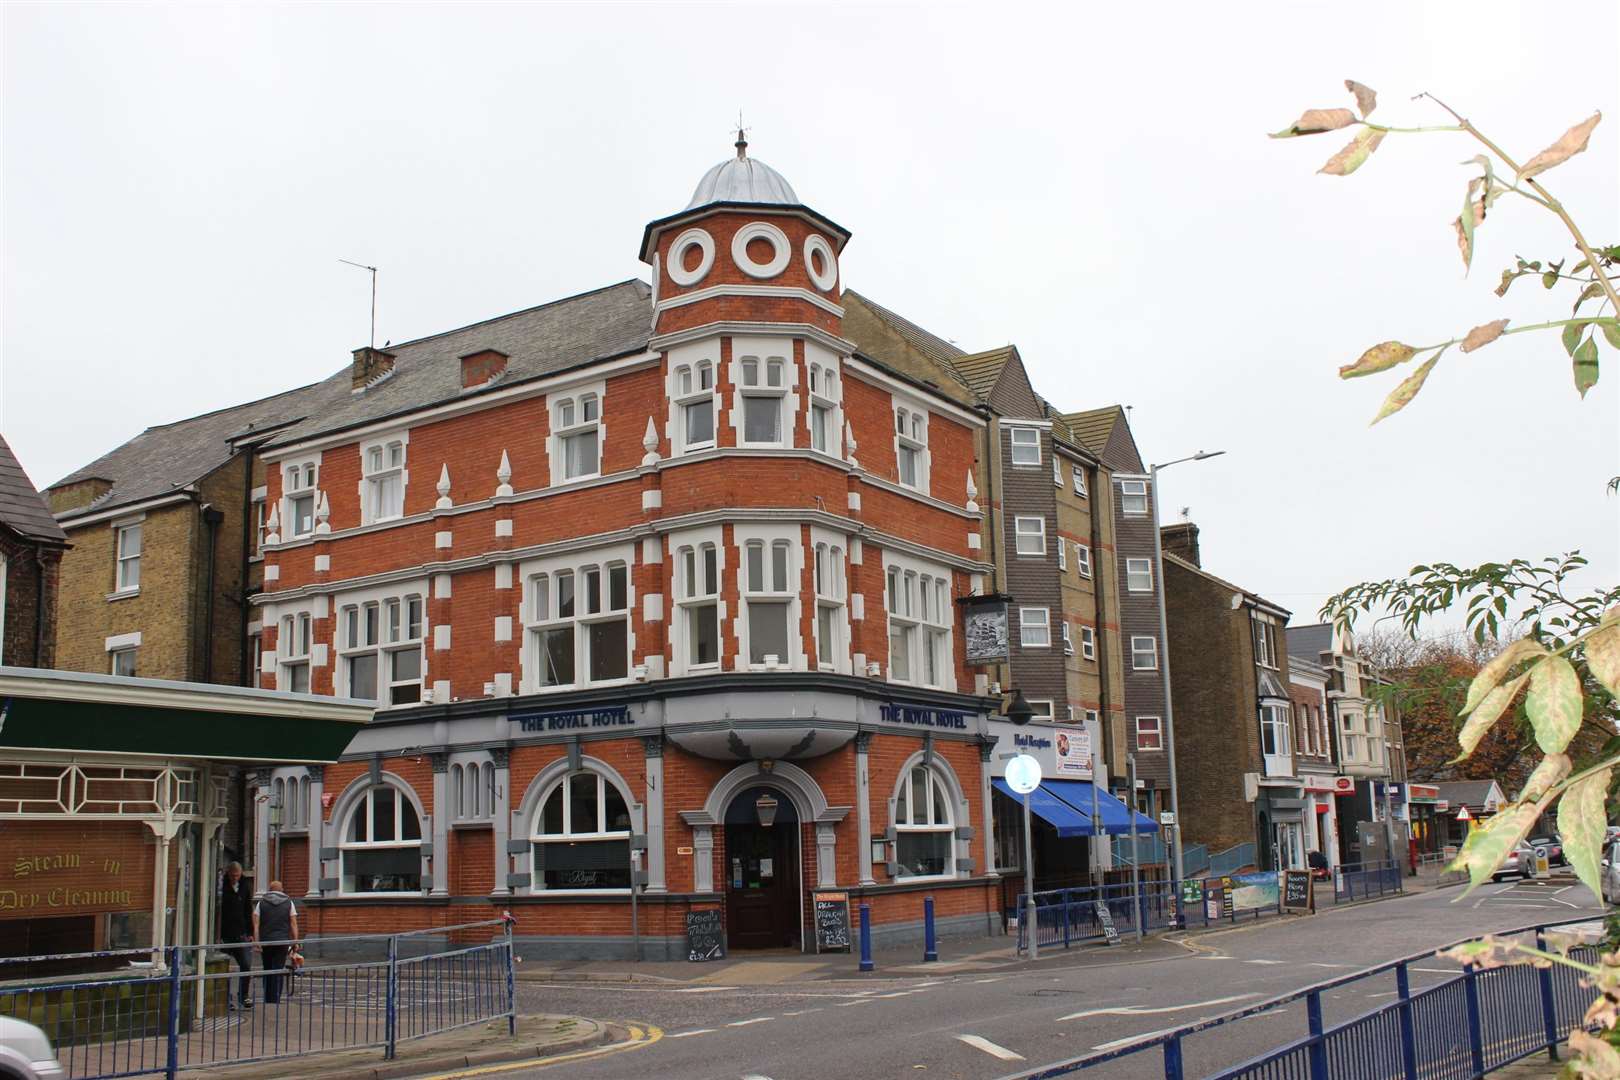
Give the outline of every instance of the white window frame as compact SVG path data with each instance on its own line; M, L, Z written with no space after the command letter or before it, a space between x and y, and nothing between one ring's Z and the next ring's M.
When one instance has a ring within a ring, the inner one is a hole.
M725 661L725 632L728 610L723 587L728 564L727 551L720 528L715 528L671 534L668 545L673 559L671 582L674 622L672 629L673 656L671 666L672 674L681 675L720 671ZM693 639L690 621L701 609L713 608L715 624L715 660L699 663L692 659ZM713 556L713 579L706 573L706 558Z
M1059 535L1055 547L1057 558L1058 568L1060 572L1067 572L1067 563L1066 544Z
M1079 462L1071 463L1073 493L1082 497L1088 497L1088 491L1083 468Z
M1153 564L1151 559L1143 558L1126 558L1126 583L1128 592L1141 592L1150 593L1154 591L1153 574Z
M319 490L321 458L316 455L282 463L282 486L280 534L283 540L296 539L313 534L316 526L316 516L320 500ZM307 499L309 508L305 528L301 529L296 506Z
M430 698L427 642L431 634L427 614L427 582L423 580L412 583L338 595L333 602L336 619L333 631L337 659L334 680L340 696L357 697L352 681L351 665L367 655L374 658L377 697L361 699L375 701L378 709L413 707ZM395 656L412 652L417 655L417 678L395 678ZM399 690L405 693L403 700L393 700Z
M805 358L809 388L810 407L805 417L811 450L841 460L844 456L844 412L842 402L843 380L840 373L838 356L807 341ZM825 413L821 435L825 445L818 445L816 418L819 412Z
M1053 460L1053 479L1055 487L1061 488L1063 484L1062 463L1061 459L1054 455Z
M1060 625L1061 634L1064 656L1075 656L1075 648L1072 640L1070 624L1066 621L1062 621Z
M708 342L673 350L667 391L670 402L669 435L671 446L676 455L712 449L718 445L718 427L720 418L719 363L710 351L715 347ZM709 438L691 438L688 410L705 402L710 405Z
M1278 671L1279 660L1277 653L1277 635L1273 624L1261 617L1256 616L1251 619L1253 626L1251 637L1255 653L1255 661L1259 666Z
M137 594L140 590L141 557L144 543L144 518L114 526L115 552L115 594L120 596ZM133 537L133 550L129 549Z
M276 689L284 691L312 693L316 646L313 640L313 613L307 610L282 612L280 616L276 647ZM297 672L301 668L304 672L304 689L296 690Z
M805 670L806 660L800 626L802 610L801 585L804 567L804 553L799 526L738 526L733 529L737 553L736 586L739 602L735 623L739 645L737 667L746 670L767 671L763 658L754 660L751 619L754 605L780 605L784 610L786 655L778 656L779 669ZM750 549L758 548L760 576L756 581L752 574ZM785 582L776 581L778 552L785 560Z
M340 895L365 897L396 895L412 896L419 895L430 887L429 876L418 871L421 882L419 888L404 890L358 890L353 887L353 876L349 868L349 852L410 849L419 854L422 848L425 820L410 797L396 785L384 782L372 785L351 807L339 827L339 855ZM374 817L372 809L373 801L380 794L387 794L395 799L394 824L394 838L385 840L372 839L371 834ZM366 840L350 840L350 832L356 815L364 815ZM405 838L404 818L407 808L416 819L417 838Z
M730 372L733 396L730 418L738 448L777 449L792 447L797 396L798 370L789 348L784 352L785 338L734 338ZM777 432L774 440L754 440L747 437L747 403L751 400L774 400L777 408Z
M362 477L359 486L362 511L362 524L372 524L403 518L409 474L407 466L409 432L399 432L366 440L359 447ZM385 499L389 481L397 481L397 496Z
M522 650L522 684L526 693L556 693L585 687L623 685L635 678L635 611L637 602L634 544L621 544L522 563L524 635ZM625 624L625 675L593 680L588 676L591 668L590 626L621 621ZM570 681L546 685L541 684L541 642L546 631L572 629L574 670ZM624 607L612 607L612 575L616 568L624 573ZM567 576L572 594L571 614L562 614L562 579ZM589 574L597 573L597 610L589 610ZM539 607L538 578L546 581L544 610Z
M851 668L846 557L847 539L841 535L817 528L812 528L811 566L812 584L816 606L813 630L818 670L848 674Z
M1075 543L1076 551L1076 561L1077 571L1080 577L1090 579L1093 573L1090 547L1086 543Z
M1268 701L1260 705L1260 746L1263 765L1267 766L1267 775L1292 775L1291 763L1293 754L1290 711L1289 706L1280 702ZM1280 772L1270 767L1274 759L1285 759L1289 764L1283 766ZM1269 753L1266 748L1267 732L1271 734L1273 750Z
M593 383L578 385L548 395L547 402L550 430L548 445L552 485L558 485L594 479L602 475L606 430L605 399L606 381L598 381ZM595 432L595 470L570 474L566 450L572 440L586 437Z
M1162 718L1154 715L1140 715L1135 718L1135 744L1137 752L1159 752L1163 750L1164 734ZM1143 740L1150 736L1153 744L1149 745Z
M891 395L891 406L893 414L893 444L896 466L895 481L905 488L927 495L930 490L931 457L928 436L929 413L925 407L911 399ZM909 482L902 467L903 456L906 452L912 455L913 478Z
M1050 625L1050 609L1046 607L1026 607L1020 606L1018 610L1019 614L1019 643L1022 648L1051 648L1052 640ZM1031 637L1031 632L1038 629L1038 640Z
M899 869L896 880L912 881L943 880L956 877L956 852L955 801L951 786L945 782L937 767L918 763L912 765L900 779L896 792L894 816L896 839L894 857ZM912 874L907 872L905 862L900 856L900 838L924 835L945 835L947 853L944 870L936 874ZM919 774L924 778L924 790L922 798L923 822L913 822L913 797L915 784ZM945 821L938 820L942 808Z
M1015 555L1022 557L1044 557L1046 553L1046 521L1044 516L1015 516ZM1025 548L1026 539L1032 539L1040 544L1038 548Z
M950 569L886 551L884 555L884 609L887 617L888 677L890 682L956 690L956 671L954 647L954 581ZM896 667L896 656L902 657L902 664Z
M1157 671L1159 667L1158 659L1157 638L1151 635L1132 635L1130 640L1131 646L1132 671ZM1141 663L1145 654L1148 664Z
M267 532L268 504L264 489L256 489L251 502L253 535L251 559L261 558Z
M1081 644L1081 655L1084 660L1091 661L1096 661L1096 634L1094 628L1089 626L1082 626L1080 630Z
M1147 480L1120 480L1121 497L1120 504L1122 515L1131 517L1146 516L1150 511L1147 489ZM1136 500L1140 500L1139 506Z
M136 677L138 672L138 645L116 647L108 650L109 664L109 673L115 676L128 677ZM128 659L128 671L120 671L121 661Z
M1032 718L1050 721L1055 720L1055 702L1051 699L1026 699L1032 710Z
M1038 467L1041 463L1040 432L1038 428L1009 425L1011 458L1011 464L1015 467Z
M634 801L629 792L607 773L588 767L566 773L549 784L536 803L529 829L530 851L555 844L624 842L626 856L625 869L633 873L634 863L630 857L629 842L636 826ZM573 804L570 792L563 789L578 777L596 777L597 785L595 829L586 831L571 831ZM536 869L531 870L530 894L568 896L629 895L630 887L548 888L544 881L544 856ZM544 831L544 818L547 802L561 792L562 832L548 833ZM628 820L624 829L609 829L607 798L609 789L622 801Z

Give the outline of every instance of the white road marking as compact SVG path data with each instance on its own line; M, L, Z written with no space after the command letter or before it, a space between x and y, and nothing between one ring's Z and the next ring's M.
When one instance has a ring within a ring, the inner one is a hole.
M1020 1061L1025 1060L1023 1056L977 1035L967 1034L959 1034L954 1037L967 1045L973 1047L1001 1060L1012 1061Z
M735 990L738 987L726 986L696 986L677 989L675 992L692 994L699 993L709 993Z
M848 1007L869 1004L869 999L861 998L861 999L839 1002L835 1003L835 1007Z
M1357 965L1317 962L1310 962L1308 966L1331 969L1345 969L1357 967Z
M807 1009L788 1011L783 1013L783 1017L788 1017L804 1015L820 1011L822 1011L822 1007L816 1007Z
M1070 1014L1057 1018L1057 1022L1065 1021L1100 1015L1117 1015L1121 1016L1161 1014L1237 1002L1260 996L1256 992L1237 995L1180 1005L1160 1007L1130 1006L1115 1007L1087 1010ZM1127 1038L1124 1042L1132 1041Z
M984 978L973 980L971 981L975 984L986 984L1001 981L1008 976L997 976L995 977Z
M747 1019L728 1023L726 1026L731 1027L740 1027L769 1021L774 1019L774 1017L767 1016Z
M1251 959L1243 962L1248 964L1261 965L1279 965L1287 963L1286 961L1270 959Z
M771 1078L758 1074L745 1074L740 1080L771 1080Z
M694 1036L704 1034L711 1033L716 1029L696 1029L670 1035L671 1038L680 1038Z

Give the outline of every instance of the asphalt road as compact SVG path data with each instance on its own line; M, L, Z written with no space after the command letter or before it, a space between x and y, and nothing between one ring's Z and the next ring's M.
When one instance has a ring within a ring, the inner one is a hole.
M1503 883L1490 885L1460 901L1456 887L1193 937L1182 943L1156 942L1135 958L1094 948L1012 968L908 978L856 977L755 986L527 983L520 987L520 1010L581 1015L633 1024L649 1034L641 1046L546 1067L501 1071L506 1077L655 1078L674 1080L847 1080L871 1077L991 1078L1120 1044L1455 940L1465 935L1563 919L1601 910L1582 886ZM1298 1003L1196 1036L1185 1044L1187 1076L1198 1076L1252 1057L1306 1032L1305 1006ZM1392 974L1330 991L1324 1000L1328 1024L1364 1013L1396 996ZM1084 1074L1104 1078L1159 1076L1160 1054L1152 1051ZM1426 961L1412 971L1413 989L1448 978L1457 968L1448 962Z

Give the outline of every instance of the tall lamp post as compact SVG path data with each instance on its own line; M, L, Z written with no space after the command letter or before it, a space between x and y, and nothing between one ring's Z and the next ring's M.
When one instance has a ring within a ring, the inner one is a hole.
M1190 456L1151 466L1150 471L1155 568L1160 596L1159 614L1160 660L1165 698L1164 714L1170 783L1171 812L1174 819L1171 834L1175 882L1184 880L1183 852L1175 744L1174 723L1165 592L1165 583L1159 507L1158 475L1161 470L1188 461L1201 461L1225 454L1225 450L1201 451ZM1135 794L1133 790L1130 794L1133 814Z

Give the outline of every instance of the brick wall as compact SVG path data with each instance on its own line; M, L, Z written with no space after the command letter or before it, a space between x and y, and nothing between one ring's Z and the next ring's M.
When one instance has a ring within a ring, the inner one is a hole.
M61 549L32 543L0 526L0 555L5 561L3 634L0 638L0 664L49 668L55 666L57 598L60 583ZM42 588L44 596L43 606L39 603Z

